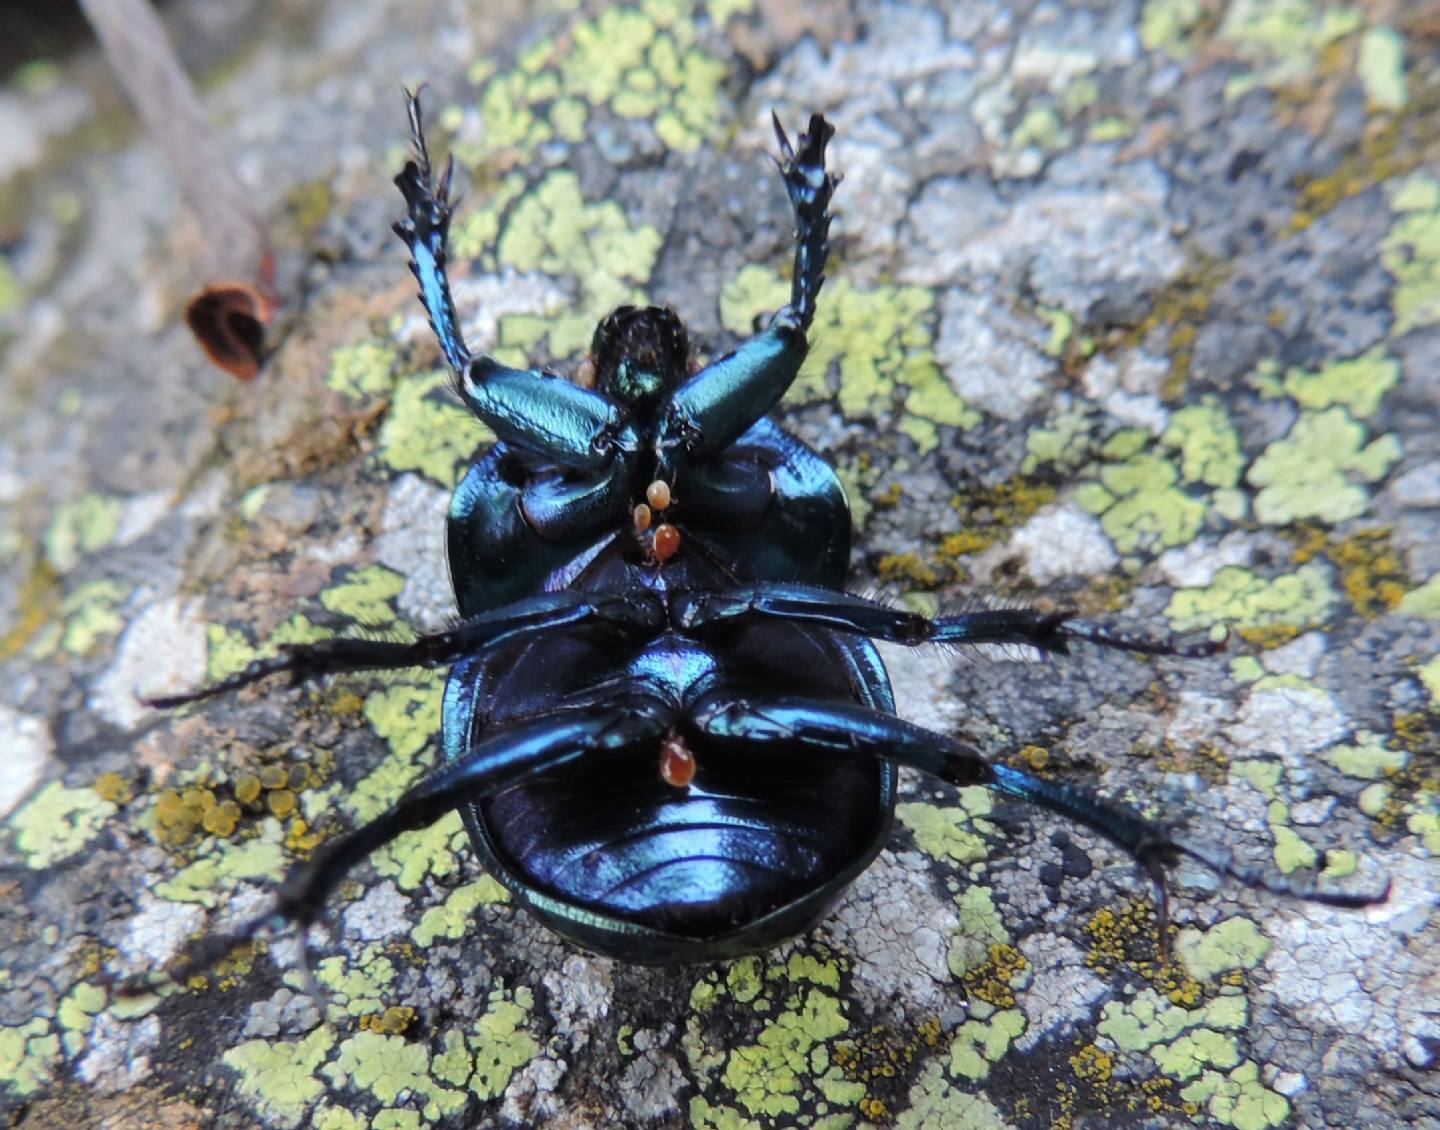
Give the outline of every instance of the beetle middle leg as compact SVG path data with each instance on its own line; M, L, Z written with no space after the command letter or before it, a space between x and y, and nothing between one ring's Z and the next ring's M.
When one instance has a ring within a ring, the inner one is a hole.
M674 613L679 623L692 632L716 632L743 620L769 618L849 632L904 645L935 644L958 646L989 644L1030 646L1052 654L1068 654L1072 642L1085 642L1125 652L1193 658L1208 656L1224 649L1225 639L1154 637L1115 632L1077 618L1070 609L1047 612L1029 608L984 609L935 617L893 608L880 601L806 585L759 582L722 591L687 593L677 600Z
M408 643L343 637L287 646L280 655L255 660L230 677L185 693L143 699L147 705L164 710L226 694L276 674L289 674L294 685L336 674L407 667L440 667L482 651L560 629L590 626L609 632L616 642L649 636L663 623L665 612L658 599L647 593L592 593L565 590L537 595L468 619L453 629L420 637Z

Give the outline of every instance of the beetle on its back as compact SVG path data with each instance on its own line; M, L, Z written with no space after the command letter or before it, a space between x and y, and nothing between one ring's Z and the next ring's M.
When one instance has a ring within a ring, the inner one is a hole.
M171 976L186 977L270 923L308 925L350 867L396 836L459 808L485 866L553 930L587 948L634 962L705 960L761 950L808 928L887 842L900 764L955 785L986 785L1083 823L1129 853L1158 884L1164 944L1164 871L1182 855L1248 885L1339 906L1365 905L1382 894L1328 894L1239 867L1225 851L1182 840L1130 809L986 759L963 743L897 719L886 673L870 640L962 646L1005 642L1063 655L1074 641L1145 654L1201 657L1222 645L1123 636L1059 611L1007 608L927 618L844 592L852 526L843 487L818 454L765 417L798 374L823 280L834 178L824 167L832 126L815 114L793 148L776 120L779 168L796 217L795 265L790 302L736 350L694 371L684 328L670 309L621 307L601 322L592 344L592 388L469 353L445 274L451 164L435 181L416 100L408 100L416 155L397 178L408 214L395 228L408 247L423 302L462 399L500 438L471 465L451 500L447 534L459 626L406 643L337 639L294 646L215 685L154 702L175 707L285 672L296 682L342 672L416 665L450 667L442 709L444 765L369 824L328 844L281 886L274 910L193 945Z

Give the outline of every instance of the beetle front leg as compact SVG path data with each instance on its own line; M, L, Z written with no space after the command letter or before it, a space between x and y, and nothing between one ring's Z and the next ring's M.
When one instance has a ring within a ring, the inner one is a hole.
M451 369L460 374L468 369L471 357L463 338L448 281L446 244L451 217L449 195L453 174L453 157L447 158L438 186L433 181L431 161L424 135L422 113L418 93L406 90L405 95L416 160L408 162L394 181L406 200L408 216L392 226L411 252L410 267L420 285L420 295L441 348Z
M1068 654L1071 642L1085 642L1119 651L1197 659L1225 649L1225 639L1140 636L1112 631L1078 619L1070 609L1047 612L1026 608L985 609L933 618L891 607L880 601L805 585L762 583L711 593L698 592L682 594L672 603L672 615L681 626L693 632L718 631L741 620L771 618L853 633L907 646L931 643L955 646L990 644L1029 646L1051 654Z
M824 269L828 255L828 236L831 217L827 207L840 180L825 169L825 147L836 132L821 114L812 114L807 128L798 138L798 150L794 149L777 115L772 112L772 122L782 158L776 161L794 210L796 244L790 310L798 320L801 333L807 332L813 320L817 298L824 281Z
M320 918L326 901L355 864L403 833L425 828L461 805L489 796L526 779L558 769L581 758L630 755L639 747L657 745L671 723L672 707L653 696L636 690L602 702L557 710L541 718L509 724L487 732L463 758L449 764L406 792L390 809L358 829L324 845L309 862L293 870L280 887L273 907L229 931L204 936L188 947L179 960L164 975L149 975L120 984L121 992L134 995L154 988L160 977L179 983L205 970L264 930L296 925L303 931Z
M449 366L456 375L458 391L472 411L502 439L568 466L595 469L609 464L615 454L638 448L631 423L607 397L549 374L505 366L489 355L473 357L463 339L446 272L448 227L451 219L449 192L453 174L453 158L448 158L437 185L434 181L418 95L405 92L416 159L408 162L394 181L406 200L407 216L392 227L410 251L410 268L420 285L419 295Z
M781 155L777 163L794 210L796 246L790 303L775 314L768 327L731 353L717 359L676 389L664 411L657 449L664 453L680 447L689 459L702 460L717 455L771 409L793 382L808 351L806 335L813 320L828 254L829 204L839 179L825 169L825 147L835 131L822 115L813 114L795 149L776 116L773 120Z

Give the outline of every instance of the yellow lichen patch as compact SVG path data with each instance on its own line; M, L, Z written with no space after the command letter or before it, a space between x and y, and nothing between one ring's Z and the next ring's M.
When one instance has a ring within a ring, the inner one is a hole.
M1369 620L1395 609L1411 588L1411 582L1398 553L1392 547L1388 527L1357 531L1338 541L1326 540L1318 551L1339 567L1342 589L1356 611ZM1297 561L1301 560L1301 552L1297 550Z
M134 796L133 783L117 773L113 772L106 772L96 779L94 787L98 795L104 800L120 806L128 803Z
M1188 379L1199 329L1206 321L1215 290L1229 277L1231 266L1218 260L1204 259L1195 262L1180 273L1157 295L1150 312L1139 324L1121 335L1115 344L1131 348L1140 347L1155 329L1166 329L1169 335L1166 351L1170 361L1170 369L1162 390L1165 400L1177 399L1183 391Z
M408 1006L392 1006L385 1009L382 1013L366 1015L359 1020L362 1028L381 1035L392 1036L404 1035L413 1023L417 1014L415 1008Z
M877 1025L857 1037L835 1041L831 1058L848 1080L864 1087L865 1095L856 1105L863 1116L873 1121L886 1119L901 1097L900 1084L910 1077L917 1055L924 1049L932 1049L938 1046L942 1031L938 1017L928 1017L917 1026L906 1025L901 1028Z
M988 948L988 959L966 970L960 978L967 996L997 1008L1006 1009L1013 1007L1016 1001L1015 988L1023 983L1030 964L1017 948L1007 943L992 943Z
M1057 493L1053 484L1027 475L1020 475L989 486L975 484L956 494L949 503L961 518L961 531L943 536L939 543L939 556L958 580L968 579L968 573L959 559L967 555L979 552L1005 537L1028 520L1042 507L1054 501Z

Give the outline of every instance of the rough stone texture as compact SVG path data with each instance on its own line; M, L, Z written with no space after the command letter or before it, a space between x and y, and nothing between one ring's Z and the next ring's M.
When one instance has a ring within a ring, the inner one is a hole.
M212 69L206 100L275 243L286 301L265 372L245 387L205 365L178 318L197 239L154 144L137 135L93 59L21 72L0 95L0 398L0 736L6 818L0 833L0 1112L19 1126L859 1126L1440 1126L1437 749L1440 702L1440 432L1440 155L1435 4L1343 6L1288 0L908 5L548 7L544 16L451 3L312 0L237 22L176 5L191 66ZM191 686L274 645L358 624L383 634L443 622L450 606L438 535L446 493L483 432L450 402L390 224L403 139L399 86L427 79L436 149L455 149L466 200L456 224L457 295L472 344L572 370L601 312L646 297L680 310L706 353L728 348L773 301L788 263L788 211L768 158L768 118L822 110L838 127L836 241L808 370L779 414L840 467L860 520L853 584L932 610L981 599L1051 601L1139 632L1231 630L1225 655L1191 663L1080 650L1069 660L907 653L892 664L901 711L1005 761L1124 800L1251 865L1358 891L1392 884L1386 904L1347 912L1256 893L1187 863L1171 876L1172 963L1158 966L1151 894L1126 860L1085 831L1021 805L906 777L893 844L812 935L750 960L684 969L625 966L576 952L516 910L479 872L453 819L375 854L334 899L334 932L309 937L332 1024L303 993L292 936L242 950L209 975L157 998L119 999L110 979L162 967L192 938L261 911L280 876L316 843L366 819L434 763L439 679L411 673L295 691L276 686L161 716L131 695Z

